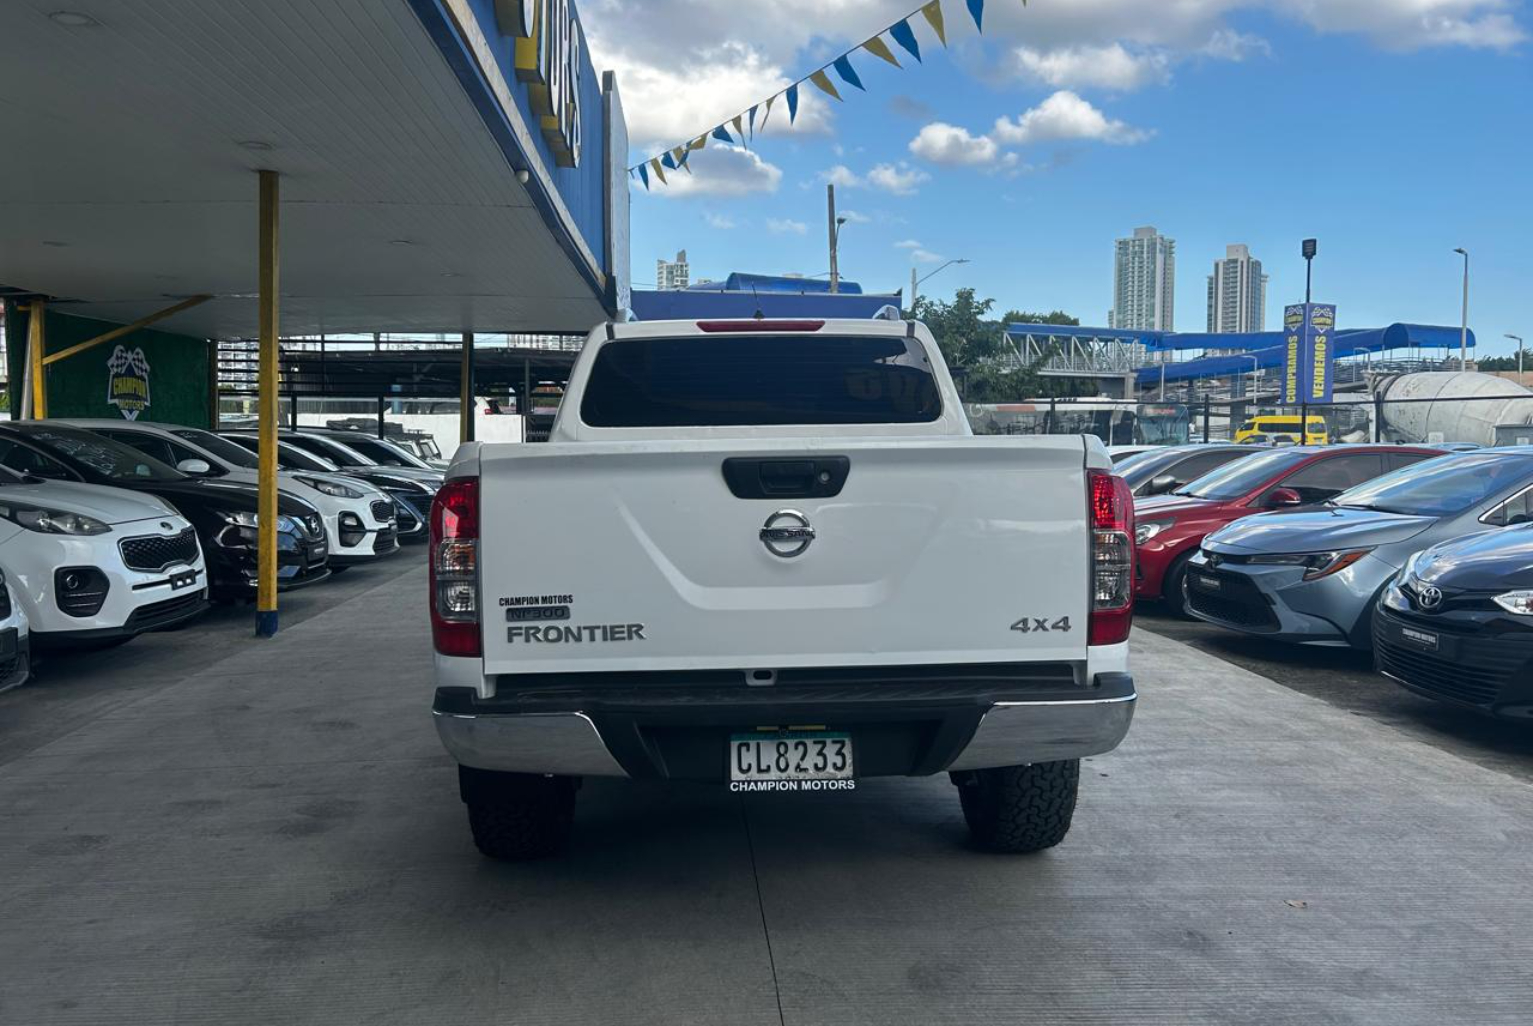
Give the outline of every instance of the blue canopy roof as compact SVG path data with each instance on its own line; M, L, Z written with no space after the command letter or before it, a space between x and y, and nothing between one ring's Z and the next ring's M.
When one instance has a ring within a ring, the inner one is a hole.
M1285 361L1284 335L1280 331L1248 334L1189 334L1164 336L1176 343L1160 347L1164 349L1203 348L1246 349L1244 354L1206 357L1177 363L1157 364L1141 368L1137 378L1142 386L1160 382L1163 368L1166 382L1228 376L1253 370L1252 357L1260 368L1282 367ZM1396 323L1383 328L1339 330L1334 336L1336 357L1414 348L1455 347L1459 345L1461 328ZM1475 334L1469 331L1468 347L1476 346ZM1182 345L1182 340L1197 340L1194 344Z
M638 320L666 320L742 319L753 317L758 311L766 318L840 318L863 319L872 318L891 307L898 317L901 299L898 293L884 295L851 293L788 294L771 292L699 291L689 290L633 291L630 306Z
M724 281L701 283L690 286L687 291L767 292L801 294L830 294L830 284L828 279L765 275L733 271ZM860 294L864 291L858 283L842 279L838 283L839 294Z

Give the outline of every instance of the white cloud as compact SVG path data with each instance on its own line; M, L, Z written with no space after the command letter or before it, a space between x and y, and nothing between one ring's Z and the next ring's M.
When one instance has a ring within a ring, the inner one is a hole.
M756 153L741 147L717 143L712 146L692 153L688 162L694 172L676 171L668 173L668 186L651 180L651 191L670 198L682 198L698 196L736 197L759 193L776 192L783 174L780 168L764 160Z
M877 165L866 174L866 181L869 186L887 191L897 195L912 195L918 191L918 186L930 180L930 175L901 161L898 166L886 163Z
M766 225L769 231L776 234L792 234L803 235L807 233L808 226L804 222L788 219L767 218Z
M1014 51L1018 68L1026 76L1055 88L1100 88L1121 91L1130 91L1147 85L1164 83L1169 77L1170 56L1162 50L1143 50L1134 53L1117 41L1105 46L1084 45L1044 51L1025 46Z
M1292 13L1322 33L1355 33L1364 35L1386 48L1410 50L1436 46L1460 46L1472 48L1508 49L1529 38L1512 13L1519 6L1512 0L1280 0L1278 7Z
M866 224L872 222L872 218L855 210L846 209L839 211L839 216L850 223L857 224Z
M708 213L705 218L710 227L721 230L730 230L738 227L738 222L729 216L716 213Z
M1063 90L1053 94L1036 107L1025 112L1016 120L1004 117L997 119L992 135L998 142L1010 145L1023 145L1044 142L1075 140L1089 140L1121 145L1130 145L1144 141L1151 133L1133 127L1120 120L1110 119L1094 106L1073 92Z
M1232 29L1221 29L1213 33L1208 42L1199 49L1199 55L1210 58L1235 62L1243 61L1253 55L1272 56L1272 46L1264 39L1258 36L1242 33Z
M999 148L996 141L985 135L973 136L964 128L941 122L935 122L925 125L907 147L912 154L933 163L948 166L977 166L993 164L999 157Z
M894 247L904 249L917 250L923 248L922 243L914 239L906 239L893 243Z
M910 252L911 260L921 263L935 263L943 260L943 256L931 252L923 248L918 248Z
M847 166L838 164L821 173L820 177L822 181L844 188L855 188L862 185L862 179Z

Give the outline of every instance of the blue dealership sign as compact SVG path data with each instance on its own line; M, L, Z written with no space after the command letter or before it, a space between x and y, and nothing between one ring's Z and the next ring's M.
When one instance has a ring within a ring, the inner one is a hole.
M1294 304L1285 308L1284 324L1285 372L1283 387L1284 404L1319 403L1331 402L1333 393L1334 339L1337 309L1333 304Z

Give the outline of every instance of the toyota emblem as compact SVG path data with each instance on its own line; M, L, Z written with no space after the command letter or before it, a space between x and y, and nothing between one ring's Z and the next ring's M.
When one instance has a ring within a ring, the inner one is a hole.
M782 558L793 558L803 554L814 540L816 535L806 516L796 510L786 509L775 512L768 517L759 533L760 539L770 553Z
M1419 588L1417 592L1418 604L1424 610L1431 611L1440 607L1443 601L1443 592L1437 587L1428 585Z

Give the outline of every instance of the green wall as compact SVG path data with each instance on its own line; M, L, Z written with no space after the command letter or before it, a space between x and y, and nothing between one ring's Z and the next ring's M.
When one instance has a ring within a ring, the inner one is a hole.
M146 328L84 351L50 366L47 371L49 417L122 418L121 410L107 401L110 378L108 362L119 345L130 353L141 349L148 365L149 404L138 420L210 427L213 414L209 392L212 346L207 340ZM11 410L19 416L26 361L26 343L30 318L27 308L8 302L6 312ZM49 311L45 315L45 349L50 354L119 327L108 322Z

